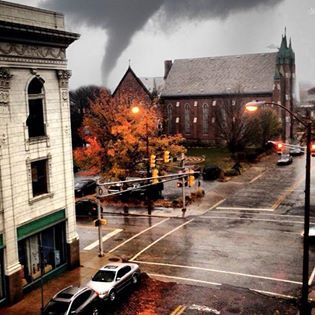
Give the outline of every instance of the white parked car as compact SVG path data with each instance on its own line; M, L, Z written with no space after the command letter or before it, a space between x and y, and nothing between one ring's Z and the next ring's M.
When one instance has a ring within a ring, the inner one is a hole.
M138 265L134 263L109 263L100 269L93 277L88 283L87 286L91 288L97 292L99 298L106 300L110 300L112 302L116 300L118 294L125 288L130 285L135 285L139 283L140 277L140 270Z
M290 154L284 154L283 152L277 162L277 165L281 166L284 165L288 165L292 163L293 162L293 158L292 157Z
M304 154L304 150L301 146L297 145L296 146L290 147L289 150L289 154L292 156L297 156L302 155Z

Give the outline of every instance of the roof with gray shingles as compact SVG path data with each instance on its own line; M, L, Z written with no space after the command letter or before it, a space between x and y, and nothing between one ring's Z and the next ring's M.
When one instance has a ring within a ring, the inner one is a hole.
M240 89L245 93L271 93L273 89L274 78L276 66L276 59L277 53L261 53L257 54L249 54L243 55L225 56L175 60L166 80L164 88L162 92L162 97L173 96L188 96L217 95L228 94L236 91Z
M149 92L151 93L156 92L159 96L164 86L164 81L163 77L141 77L139 78L146 87Z

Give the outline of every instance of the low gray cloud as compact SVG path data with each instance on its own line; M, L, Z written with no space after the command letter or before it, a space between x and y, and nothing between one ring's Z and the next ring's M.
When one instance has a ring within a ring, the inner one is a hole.
M284 0L88 0L42 0L39 6L58 11L63 12L73 25L85 25L89 27L96 27L104 29L108 38L102 64L102 74L104 82L116 64L117 60L130 43L131 40L136 33L141 30L152 16L158 13L159 21L158 25L163 29L172 28L177 24L189 20L199 21L214 18L224 18L233 13L248 10L265 6L275 6Z

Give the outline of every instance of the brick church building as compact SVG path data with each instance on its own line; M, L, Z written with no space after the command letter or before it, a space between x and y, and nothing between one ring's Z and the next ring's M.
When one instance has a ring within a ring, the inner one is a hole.
M290 40L288 44L286 33L282 38L281 45L278 52L237 55L188 59L166 60L164 64L164 77L148 78L138 78L130 66L113 93L115 98L127 95L131 102L135 99L143 104L151 103L154 98L158 97L160 106L163 116L163 129L165 134L173 134L180 133L186 138L187 142L213 145L217 143L215 110L221 105L228 103L232 106L237 102L245 103L254 99L259 100L271 101L285 106L292 111L294 110L295 64L295 56ZM293 128L292 119L288 113L279 107L273 106L283 126L282 139L293 138Z
M215 134L216 126L215 109L227 101L233 105L235 99L240 97L243 103L253 100L264 100L283 104L292 111L294 103L295 67L295 56L290 41L288 46L286 35L284 35L278 52L200 58L165 61L165 85L161 95L160 102L164 115L164 129L167 134L181 133L189 142L196 142L208 144L216 144ZM290 115L284 110L275 107L283 124L283 140L293 136L293 128Z

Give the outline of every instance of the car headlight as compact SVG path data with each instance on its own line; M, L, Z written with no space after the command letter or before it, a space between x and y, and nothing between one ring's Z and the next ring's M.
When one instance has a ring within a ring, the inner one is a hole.
M104 292L99 292L99 294L98 294L101 299L103 299L108 296L109 292L110 291L102 291Z

